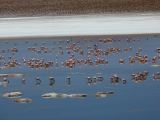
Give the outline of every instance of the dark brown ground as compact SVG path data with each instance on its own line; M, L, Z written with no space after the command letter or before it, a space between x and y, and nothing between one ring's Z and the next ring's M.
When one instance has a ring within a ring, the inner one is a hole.
M119 12L159 12L160 10L160 0L0 0L0 15L1 17L6 16L31 16L50 15L61 15L80 14L94 13Z

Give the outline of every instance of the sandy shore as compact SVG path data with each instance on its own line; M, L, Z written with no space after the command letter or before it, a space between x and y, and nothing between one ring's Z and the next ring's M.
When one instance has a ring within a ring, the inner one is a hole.
M82 14L103 13L107 13L126 12L159 12L160 10L160 1L158 0L0 0L0 17L27 16L33 16L60 15Z
M64 36L37 36L21 37L0 37L0 40L28 40L26 41L31 40L72 40L70 39L75 40L88 40L108 38L120 38L125 37L123 38L129 37L127 38L134 37L138 37L143 36L141 37L150 36L160 36L160 33L144 33L142 34L118 34L110 35L112 34L108 35L80 35Z

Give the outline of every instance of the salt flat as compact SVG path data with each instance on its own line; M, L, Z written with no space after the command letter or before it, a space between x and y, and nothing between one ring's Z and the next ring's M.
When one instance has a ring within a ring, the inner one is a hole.
M90 15L68 16L52 16L32 17L28 17L6 18L0 18L0 36L1 38L14 37L27 37L46 36L65 36L86 35L106 35L127 34L134 34L155 33L159 33L160 31L160 14L158 13L149 13L143 14L139 13L133 14L112 14Z

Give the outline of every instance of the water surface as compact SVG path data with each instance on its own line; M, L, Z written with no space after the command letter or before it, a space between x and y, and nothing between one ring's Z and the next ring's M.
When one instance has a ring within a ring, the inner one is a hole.
M79 120L84 119L91 119L95 120L100 119L113 119L126 120L145 119L147 120L160 118L159 112L160 112L159 104L160 96L160 80L153 80L152 74L160 71L160 67L152 67L151 58L158 55L156 49L160 47L160 35L148 35L144 36L120 36L112 37L113 41L112 43L105 43L98 41L109 37L90 38L76 39L71 37L70 39L55 39L27 40L12 40L12 42L8 40L1 40L0 45L0 55L5 57L5 61L1 60L1 68L5 62L9 61L10 57L17 60L21 65L17 67L6 69L1 69L0 74L19 73L25 74L26 84L22 83L21 78L7 78L10 82L7 88L0 85L0 95L6 92L16 91L20 91L24 94L23 97L27 97L33 99L33 102L27 104L15 103L12 99L8 99L1 96L0 99L0 120L9 120L13 119L18 120L51 120L56 119L61 120L68 119L72 120L77 119ZM121 52L108 55L90 56L94 63L93 65L76 65L75 67L71 68L64 67L61 63L70 58L82 59L86 59L89 57L87 53L90 49L96 49L96 48L104 50L111 48L117 48L121 49ZM81 99L72 99L68 98L64 99L45 99L41 98L41 95L48 92L75 93L85 93L89 95L87 98ZM57 64L47 69L42 68L40 69L29 68L23 63L23 59L34 59L43 59L46 61L52 61L57 62ZM149 61L145 64L141 64L137 62L134 64L128 64L128 57L135 55L139 48L142 48L141 54L149 56ZM131 78L131 74L137 72L142 72L147 70L149 74L146 80L136 84ZM104 82L95 84L88 85L86 79L89 75L90 77L100 75L104 77ZM110 78L114 73L127 80L127 84L111 84ZM66 47L74 44L84 50L83 56L76 52L71 51L71 54L68 53ZM100 91L114 91L114 95L104 98L96 98L95 93ZM43 46L47 47L50 50L46 53L40 53L28 51L29 47L39 48ZM98 58L102 58L108 60L109 64L95 65L95 60ZM56 81L55 85L49 86L48 76L54 76ZM65 81L66 76L71 76L71 84L69 87ZM35 80L38 75L42 81L41 84L37 86ZM118 60L121 58L126 59L125 64L119 64ZM17 54L10 51L10 49L16 47L18 50ZM133 48L125 53L123 48ZM63 55L59 52L63 50ZM159 64L160 60L156 63Z

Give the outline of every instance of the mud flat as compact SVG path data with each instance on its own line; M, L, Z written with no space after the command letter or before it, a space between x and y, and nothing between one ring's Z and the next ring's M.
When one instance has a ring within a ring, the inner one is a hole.
M0 16L3 17L10 17L15 16L13 17L22 16L43 16L50 15L54 16L55 15L73 15L82 14L109 13L113 13L118 12L116 13L127 12L127 13L134 12L159 12L160 10L160 1L158 0L31 0L33 1L27 0L29 1L24 0L18 1L20 0L0 0Z

